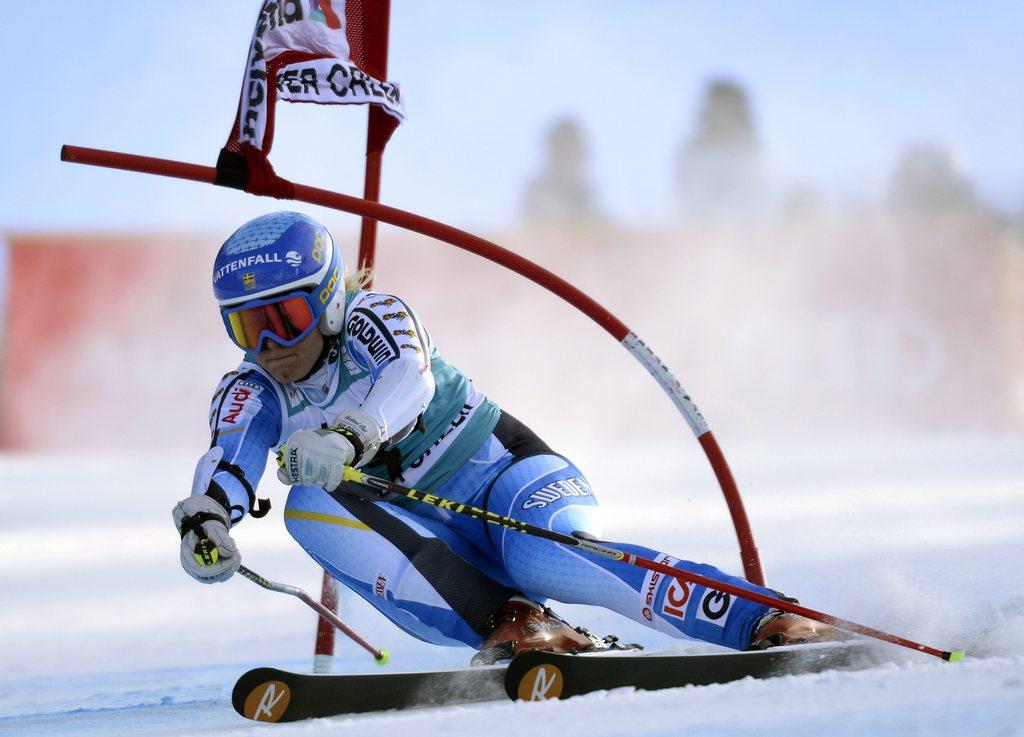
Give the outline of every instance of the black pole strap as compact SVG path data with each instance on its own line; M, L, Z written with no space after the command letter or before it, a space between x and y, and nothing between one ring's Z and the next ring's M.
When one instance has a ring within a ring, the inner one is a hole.
M262 518L271 510L271 504L270 500L266 498L257 500L253 488L246 478L241 468L235 464L222 460L217 465L217 470L226 471L236 478L242 485L248 496L250 509L249 514L255 518Z

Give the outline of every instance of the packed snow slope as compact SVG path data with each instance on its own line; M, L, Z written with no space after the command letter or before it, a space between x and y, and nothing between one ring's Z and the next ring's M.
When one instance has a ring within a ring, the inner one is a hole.
M232 684L242 671L261 664L308 671L315 616L296 599L264 591L239 577L221 585L200 586L181 573L169 508L188 491L194 459L178 457L0 457L0 584L6 592L0 614L0 735L134 734L145 735L358 734L520 735L524 734L650 735L1024 735L1024 578L1018 570L1024 553L1024 444L1021 437L820 439L726 449L746 501L771 586L799 597L806 605L946 649L966 647L971 657L956 665L882 645L892 660L876 668L644 693L625 689L566 701L535 704L503 702L276 725L255 725L236 716L228 701ZM700 452L672 441L617 457L573 448L574 460L587 471L607 513L604 534L608 540L638 542L737 571L738 557L724 505ZM267 519L246 521L234 531L246 564L267 577L317 591L320 574L282 529L283 489L269 479L260 490L277 504ZM370 640L391 650L396 671L460 666L469 660L469 650L434 648L406 637L353 597L345 596L341 614ZM587 607L557 606L573 622L647 643L650 649L701 650L700 644L668 640L616 615ZM374 672L377 668L354 647L340 640L335 672Z

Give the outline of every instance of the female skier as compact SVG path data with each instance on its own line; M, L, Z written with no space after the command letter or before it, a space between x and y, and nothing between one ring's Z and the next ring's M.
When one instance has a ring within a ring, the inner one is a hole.
M279 449L281 481L291 486L284 513L287 530L315 561L408 633L437 645L467 645L480 650L473 662L492 662L530 649L577 652L605 646L603 642L565 623L542 604L546 599L603 606L669 635L695 638L739 650L832 638L833 628L721 592L601 558L431 507L407 509L333 492L342 479L342 465L358 466L367 473L567 534L580 530L598 537L595 496L582 472L489 398L438 353L417 315L398 297L364 290L367 274L346 275L339 251L325 227L302 214L280 211L243 224L221 247L214 264L213 287L228 335L245 354L239 367L221 379L210 413L211 447L198 464L191 495L176 505L172 515L181 537L181 563L187 573L202 583L225 581L238 569L241 556L228 531L246 516L263 517L270 505L254 495L270 451ZM781 595L706 566L635 545L614 543L616 548L770 596ZM207 538L216 547L199 555L198 540Z

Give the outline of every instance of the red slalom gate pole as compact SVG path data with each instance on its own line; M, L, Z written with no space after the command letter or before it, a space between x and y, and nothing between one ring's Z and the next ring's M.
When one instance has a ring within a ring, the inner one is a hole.
M362 221L358 259L358 268L373 268L375 261L377 222L374 218L364 217ZM364 187L364 199L373 202L379 202L379 197L383 151L379 150L376 151L367 151Z
M335 649L336 627L318 608L319 616L316 629L313 666L313 673L318 674L330 673L332 669L332 661ZM324 569L321 585L320 604L324 610L337 614L338 610L339 594L337 581Z
M628 327L593 299L562 278L523 257L496 244L440 222L377 203L301 184L294 184L296 200L359 214L367 213L375 219L444 241L504 266L558 295L595 321L636 357L655 378L680 410L697 437L707 456L721 488L732 517L740 548L745 577L753 583L764 585L763 569L740 494L727 462L705 420L689 396L660 360Z
M385 115L371 104L367 111L367 130L364 172L364 199L375 202L379 200L383 155L388 136L384 135ZM376 15L368 25L377 29L378 35L368 45L366 62L374 65L374 77L387 80L387 68L390 14L390 0L377 0L375 8ZM318 623L314 665L314 673L329 673L334 650L334 628L322 617ZM357 261L357 269L373 269L375 262L377 220L364 217L361 222L360 240ZM322 584L321 602L337 612L339 594L337 581L325 571ZM367 282L367 287L372 286L372 279Z
M440 240L478 255L508 268L554 293L584 313L610 334L639 361L656 380L686 420L708 458L728 505L740 548L745 577L754 584L764 585L765 581L759 556L739 491L725 458L700 411L678 381L651 350L623 323L597 302L563 279L523 257L486 240L443 223L378 203L305 185L291 183L294 188L294 199L300 201L375 219ZM130 154L65 145L60 152L63 161L172 177L216 184L216 169L210 167Z
M383 154L387 138L383 132L386 116L371 104L367 112L367 126L366 157L364 171L364 200L379 202ZM318 620L315 644L313 673L330 673L335 646L335 628L330 621L321 616ZM389 28L390 0L377 0L377 11L380 15L376 20L383 32L382 37L376 39L375 52L377 69L376 78L387 80L388 35ZM377 220L364 217L361 222L360 240L357 261L357 269L373 269L375 262ZM321 604L332 612L338 612L339 600L338 582L325 570L322 578L321 595ZM366 287L373 285L371 278Z

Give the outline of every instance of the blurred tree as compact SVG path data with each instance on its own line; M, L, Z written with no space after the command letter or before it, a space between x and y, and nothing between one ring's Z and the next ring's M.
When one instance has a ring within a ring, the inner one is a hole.
M545 162L542 170L537 177L528 184L523 197L522 210L524 221L533 224L562 225L577 225L601 221L605 219L597 210L592 188L586 177L589 152L585 134L579 122L571 118L564 118L550 125L545 136Z
M978 209L979 203L972 184L962 166L956 160L948 147L935 144L918 144L908 147L903 153L891 178L889 198L891 206L898 214L920 216L926 216L947 213L962 213Z
M693 134L683 145L677 158L676 173L679 212L683 216L735 215L756 213L764 207L766 196L762 170L762 153L746 92L738 83L724 79L712 80L706 89Z
M806 184L800 184L791 187L786 191L780 203L781 211L784 215L792 219L808 219L820 216L828 211L828 204L822 192L814 186Z

